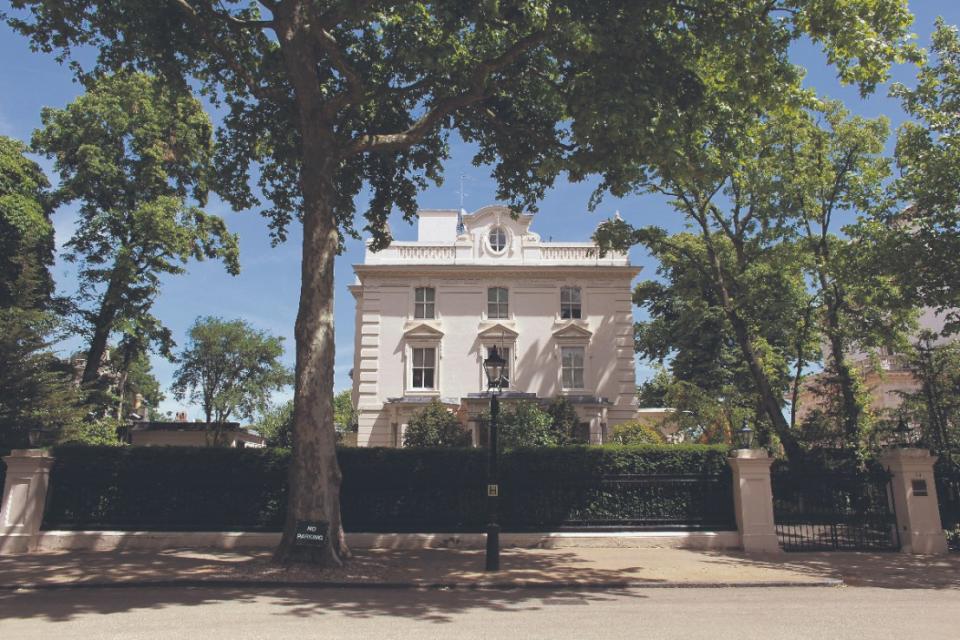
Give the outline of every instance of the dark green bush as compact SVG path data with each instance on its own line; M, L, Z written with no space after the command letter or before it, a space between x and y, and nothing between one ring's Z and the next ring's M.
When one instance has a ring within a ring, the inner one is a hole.
M57 447L44 528L155 530L280 530L285 507L287 452L283 450L161 447L63 447ZM732 526L731 498L725 448L695 445L652 446L626 447L571 447L515 450L502 455L500 476L502 521L506 530L553 530L572 520L615 520L639 514L665 524L700 518L713 527ZM481 531L485 523L487 451L480 449L413 449L343 448L337 453L343 475L341 502L344 527L349 531L392 532ZM601 480L612 474L691 474L713 478L708 491L661 492L654 503L635 492L611 491Z

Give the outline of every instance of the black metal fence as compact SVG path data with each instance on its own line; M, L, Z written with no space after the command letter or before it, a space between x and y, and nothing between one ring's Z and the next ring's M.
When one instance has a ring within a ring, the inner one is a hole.
M549 483L500 481L500 514L503 531L524 532L530 531L677 530L736 530L730 473L718 474L628 474L608 475L594 481ZM486 523L486 503L485 486L481 478L474 481L419 488L413 492L407 486L385 485L360 489L344 485L341 501L344 525L348 530L376 532L458 532L481 531Z
M936 475L937 494L939 502L940 514L943 526L946 532L950 550L954 552L960 552L960 469L955 468L938 469Z
M900 546L888 475L877 471L871 473L835 472L801 472L781 470L772 474L775 525L778 538L785 551L815 551L850 550L897 551Z

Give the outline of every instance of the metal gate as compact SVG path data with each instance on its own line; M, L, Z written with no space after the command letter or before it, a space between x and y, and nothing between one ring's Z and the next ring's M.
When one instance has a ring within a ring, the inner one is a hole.
M775 526L779 541L785 551L817 551L850 550L897 551L900 546L888 475L879 473L797 472L782 470L772 474Z
M948 541L949 550L953 552L960 552L960 468L956 467L937 469L936 476L937 493L941 519Z

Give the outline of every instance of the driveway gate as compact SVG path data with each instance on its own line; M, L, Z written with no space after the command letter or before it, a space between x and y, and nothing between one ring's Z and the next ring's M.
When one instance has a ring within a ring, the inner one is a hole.
M949 550L953 552L960 552L960 468L954 466L937 469L936 478L937 491L942 524L947 534Z
M799 472L780 470L772 474L775 528L779 541L785 551L820 551L845 550L898 551L900 546L888 475L876 473L866 474L842 472Z

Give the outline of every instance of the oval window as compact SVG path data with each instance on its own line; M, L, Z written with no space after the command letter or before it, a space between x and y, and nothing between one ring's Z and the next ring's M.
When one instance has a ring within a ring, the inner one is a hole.
M489 242L492 250L499 253L505 250L507 242L506 233L502 227L497 226L491 229L489 236Z

